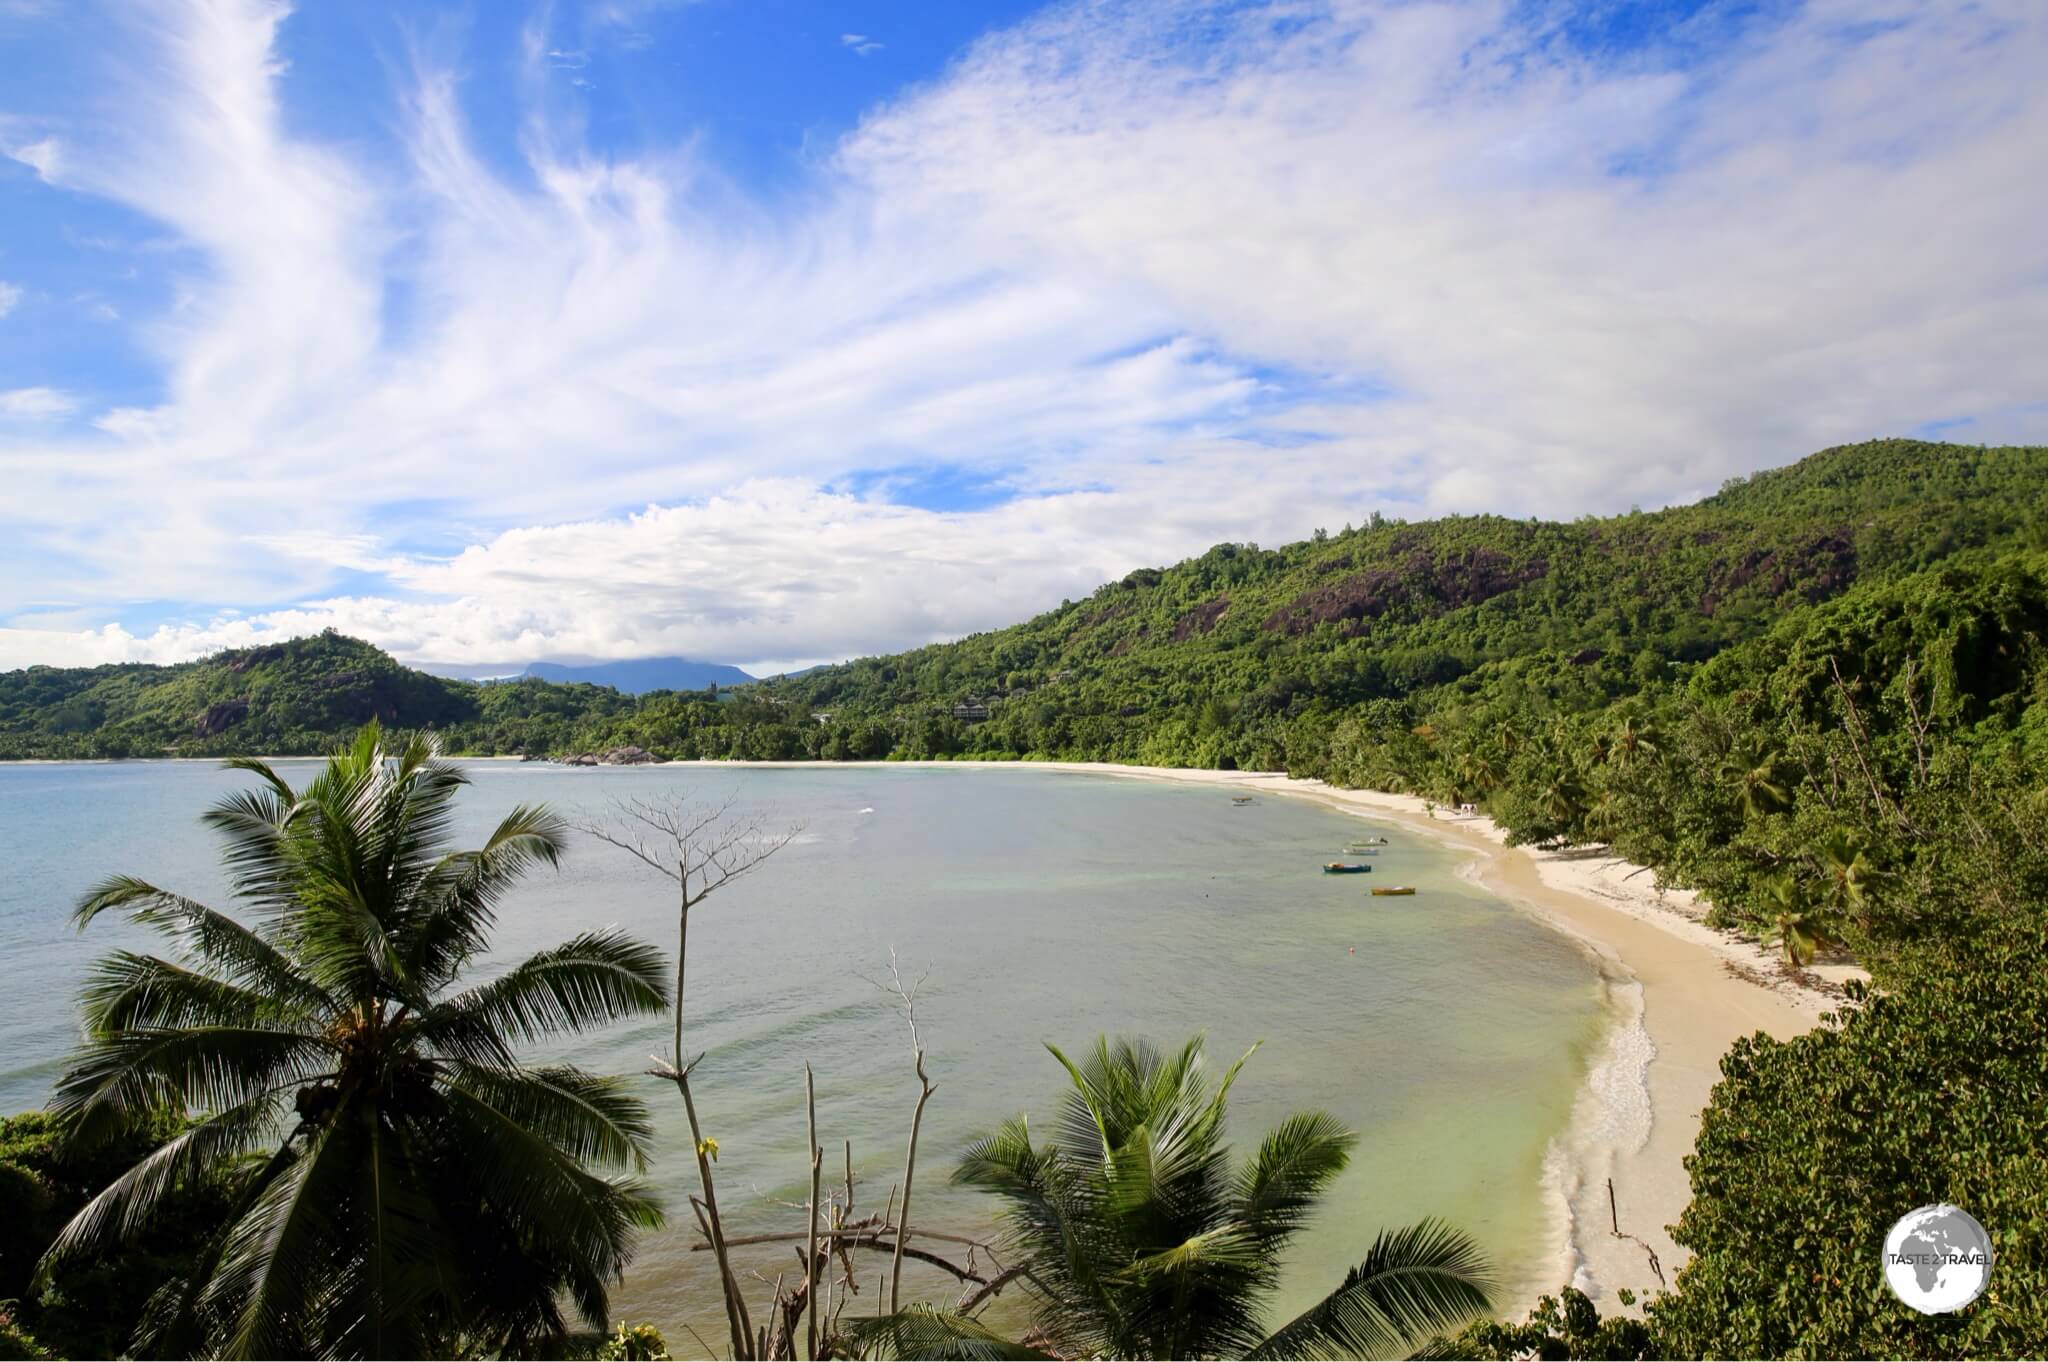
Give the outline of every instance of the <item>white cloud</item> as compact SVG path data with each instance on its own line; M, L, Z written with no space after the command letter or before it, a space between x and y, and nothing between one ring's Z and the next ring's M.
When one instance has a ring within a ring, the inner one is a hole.
M867 56L884 49L885 45L862 34L850 33L843 33L840 38L841 44L862 57Z
M1142 281L1183 324L1268 359L1351 373L1393 389L1402 402L1346 421L1390 460L1416 453L1434 464L1444 504L1564 512L1667 497L1846 438L1901 432L1950 413L2002 413L2048 396L2023 337L2048 322L2048 96L2035 78L2048 14L2027 0L1931 10L1879 0L1816 0L1785 26L1694 71L1598 67L1505 3L1309 6L1306 21L1275 26L1267 12L1218 13L1225 39L1187 48L1184 5L1076 5L983 44L949 82L873 119L846 153L892 204L944 203L1064 275Z
M0 280L0 318L7 316L19 302L23 291L19 286Z
M0 390L0 419L17 420L38 420L65 416L77 409L77 401L71 394L48 387L28 387L9 390Z
M2026 0L1958 8L1825 0L1696 58L1590 56L1507 0L1327 1L1276 10L1083 2L984 40L942 80L869 117L793 212L747 201L691 148L608 159L535 112L516 174L474 151L453 75L429 67L402 106L409 161L378 169L287 130L274 5L222 0L145 29L124 78L126 121L36 153L39 174L150 216L206 262L141 334L165 366L162 402L104 412L86 436L0 438L10 508L0 508L0 610L58 596L118 617L121 600L211 601L248 612L140 635L101 629L0 645L160 657L332 622L422 659L469 663L675 651L737 662L882 650L1021 617L1120 572L1228 538L1285 539L1377 509L1569 514L1680 499L1827 444L1962 418L1973 441L2048 436L2036 341L2048 316L2048 90L2033 76L2048 48L2042 11ZM928 513L825 492L857 471L910 466L1003 480L1015 499L990 511Z
M32 168L42 180L52 182L56 179L61 161L62 150L61 145L54 137L44 137L32 142L4 147L4 154L13 159Z

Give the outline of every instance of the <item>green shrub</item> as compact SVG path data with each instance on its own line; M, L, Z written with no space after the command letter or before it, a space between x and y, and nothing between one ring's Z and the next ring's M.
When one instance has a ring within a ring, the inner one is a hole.
M34 1278L37 1261L64 1224L94 1195L181 1128L182 1123L167 1116L148 1129L86 1149L67 1147L56 1124L40 1111L0 1119L0 1300L13 1299L12 1322L0 1328L0 1358L47 1356L48 1352L7 1352L7 1347L43 1348L63 1357L109 1357L124 1354L148 1299L160 1285L183 1270L194 1248L213 1233L226 1209L227 1190L213 1186L188 1189L174 1197L169 1213L132 1245L105 1257L66 1266L41 1283Z
M1556 1296L1544 1295L1521 1326L1488 1320L1472 1324L1432 1355L1508 1362L1512 1359L1532 1358L1595 1362L1631 1362L1635 1359L1662 1356L1649 1327L1643 1320L1622 1316L1602 1317L1593 1302L1580 1290L1566 1285ZM1623 1306L1633 1305L1633 1294L1625 1290L1619 1293Z
M662 1362L670 1356L664 1337L653 1324L645 1324L629 1327L622 1321L617 1327L617 1332L606 1340L596 1356L604 1362Z
M2048 978L2042 967L2048 944L2038 927L1954 958L1927 961L1890 993L1859 991L1837 1020L1786 1043L1759 1035L1738 1042L1729 1053L1689 1164L1694 1198L1674 1229L1674 1240L1695 1254L1648 1312L1663 1345L1676 1355L1715 1357L2037 1357L2048 1344ZM1897 1301L1883 1280L1882 1245L1890 1226L1915 1207L1938 1202L1957 1204L1983 1223L1993 1239L1994 1261L1986 1294L1954 1314L1923 1316Z

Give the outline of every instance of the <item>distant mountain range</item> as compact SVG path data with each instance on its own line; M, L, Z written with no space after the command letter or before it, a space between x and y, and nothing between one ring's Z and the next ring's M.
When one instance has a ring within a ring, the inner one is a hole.
M735 666L695 661L680 657L654 657L581 665L538 662L530 664L523 675L556 683L582 682L612 687L623 693L635 695L658 690L702 690L714 684L723 687L748 684L758 679Z

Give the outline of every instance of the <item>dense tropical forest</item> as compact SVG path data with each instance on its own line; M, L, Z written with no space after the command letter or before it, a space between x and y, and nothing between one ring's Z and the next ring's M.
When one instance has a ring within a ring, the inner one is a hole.
M1346 527L1279 550L1227 544L1168 569L1147 569L1014 628L739 689L626 696L599 687L445 681L408 670L362 644L329 635L167 668L32 669L0 676L0 751L13 757L320 751L367 719L436 730L454 751L566 756L632 744L672 758L1054 758L1272 770L1480 805L1523 843L1601 843L1710 898L1717 921L1771 941L1793 970L1825 951L1852 952L1872 973L1834 1021L1792 1043L1753 1038L1732 1050L1689 1166L1695 1195L1674 1236L1694 1257L1637 1321L1601 1320L1569 1293L1524 1324L1480 1326L1457 1351L1496 1356L2018 1356L2048 1349L2048 857L2048 450L1886 442L1831 449L1683 508L1558 524L1479 516ZM1991 1293L1953 1316L1914 1315L1885 1292L1875 1245L1900 1213L1937 1200L1966 1205L1990 1228L1998 1258Z

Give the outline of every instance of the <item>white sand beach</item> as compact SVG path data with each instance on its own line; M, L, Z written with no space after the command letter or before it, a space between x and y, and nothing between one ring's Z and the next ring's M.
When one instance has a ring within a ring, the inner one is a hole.
M1691 892L1659 890L1649 870L1586 847L1559 852L1507 847L1505 832L1484 816L1462 816L1413 796L1344 789L1276 774L1080 763L877 763L868 765L995 766L1215 785L1256 795L1312 799L1357 816L1397 823L1473 855L1464 873L1477 885L1574 938L1589 952L1606 980L1615 1019L1604 1053L1591 1065L1569 1135L1554 1148L1548 1174L1560 1217L1556 1286L1569 1279L1606 1308L1617 1308L1616 1288L1652 1291L1658 1286L1648 1258L1653 1251L1667 1283L1684 1256L1667 1234L1691 1196L1682 1160L1690 1151L1722 1057L1735 1039L1759 1031L1785 1039L1810 1029L1839 1002L1835 989L1861 972L1848 965L1820 965L1810 972L1819 988L1787 976L1774 956L1752 943L1704 924L1704 905ZM677 766L767 765L763 763L690 762Z

